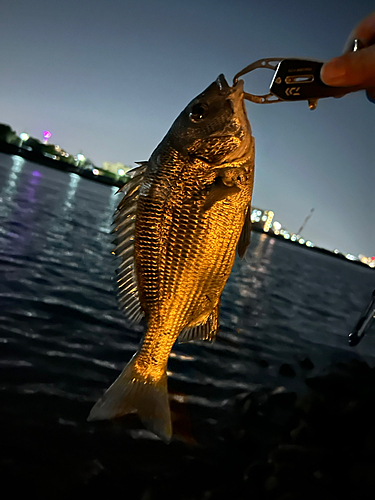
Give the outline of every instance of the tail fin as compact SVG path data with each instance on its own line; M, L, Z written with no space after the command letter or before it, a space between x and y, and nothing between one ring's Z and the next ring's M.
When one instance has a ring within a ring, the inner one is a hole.
M167 376L165 372L159 381L150 381L139 375L139 374L134 368L135 358L134 356L120 375L93 407L88 418L89 421L110 419L122 416L131 413L137 413L147 429L155 434L165 441L169 441L172 434L172 429L167 387Z

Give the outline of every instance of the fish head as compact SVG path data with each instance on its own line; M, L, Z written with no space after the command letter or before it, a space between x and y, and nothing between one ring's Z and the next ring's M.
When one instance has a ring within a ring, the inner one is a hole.
M222 73L211 85L188 104L172 125L169 133L172 144L175 149L186 154L191 157L196 157L214 166L240 159L247 155L251 149L252 142L251 129L246 113L243 94L243 81L239 81L233 87L229 86Z

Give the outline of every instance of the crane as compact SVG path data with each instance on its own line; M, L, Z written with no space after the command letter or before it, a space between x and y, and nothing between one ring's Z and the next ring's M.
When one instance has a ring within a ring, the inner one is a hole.
M309 211L311 212L307 215L297 233L297 234L301 235L301 233L306 224L312 215L315 209L313 208Z

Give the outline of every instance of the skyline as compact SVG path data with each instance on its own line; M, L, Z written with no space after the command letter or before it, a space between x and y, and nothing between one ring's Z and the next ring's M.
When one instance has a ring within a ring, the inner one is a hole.
M94 6L85 1L75 4L70 0L61 5L51 5L44 1L8 3L3 7L0 25L4 49L0 56L3 71L0 77L0 122L9 124L18 134L25 132L39 139L46 128L52 132L51 142L75 154L82 153L100 167L104 160L134 165L136 161L147 160L185 105L223 72L230 84L233 75L245 66L262 57L297 57L326 60L339 54L353 26L373 10L373 4L366 0L359 5L351 0L338 12L335 2L316 1L313 15L296 1L276 2L268 1L254 11L253 2L193 1L189 3L165 1L154 3L141 1L136 4L98 1ZM318 246L332 250L337 247L344 253L375 255L375 239L371 232L375 210L372 191L375 184L375 109L362 92L339 99L321 99L315 111L310 111L306 102L263 105L246 104L256 143L256 172L252 205L271 209L290 231L296 232L311 209L316 209L307 226L308 237ZM245 90L254 93L265 93L273 72L262 69L263 74L245 76Z
M26 160L37 163L41 166L53 168L70 173L74 180L75 186L80 176L91 179L92 181L103 182L108 185L122 187L124 182L118 184L120 176L124 175L129 168L124 165L120 164L103 164L103 169L98 168L91 163L86 163L85 156L78 154L75 158L76 162L74 164L65 162L64 156L73 157L59 147L56 151L56 155L44 152L42 157L37 159L30 156L32 149L28 146L22 151L25 146L20 147L13 143L8 143L10 147L14 149L13 153L6 148L0 150L0 155L10 155L15 165L15 171L12 176L14 181L14 174L19 173L20 160L27 159ZM314 247L319 250L323 249L320 247L316 247L312 241L308 239L303 230L314 212L313 208L307 216L296 234L289 230L281 222L275 219L275 215L271 208L265 209L252 206L251 220L252 224L252 231L267 233L272 237L277 236L303 246L310 247ZM343 256L352 261L359 261L373 268L375 256L366 256L361 253L357 255L348 253L344 254L337 249L330 252ZM25 137L21 140L27 141L29 137ZM118 175L115 179L113 176L114 173ZM60 157L60 161L56 160ZM54 160L54 164L50 163Z

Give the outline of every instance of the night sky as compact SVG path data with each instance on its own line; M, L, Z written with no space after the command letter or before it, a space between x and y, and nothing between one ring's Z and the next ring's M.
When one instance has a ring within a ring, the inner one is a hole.
M329 0L311 2L264 0L260 2L233 0L146 1L96 0L33 1L3 0L0 9L0 122L10 124L17 133L26 132L40 140L45 129L52 131L51 141L73 154L81 152L99 166L106 160L133 165L135 161L147 160L174 120L187 103L211 83L220 73L224 73L230 84L235 73L255 60L265 57L296 57L326 60L340 54L347 37L355 24L375 8L371 0L348 0L339 8L340 2ZM316 209L302 234L318 246L352 253L375 254L374 220L375 156L375 107L361 92L338 99L323 99L315 111L310 111L306 102L262 105L247 103L248 115L256 142L256 172L253 205L274 210L276 219L292 232L297 231L312 207ZM252 93L266 93L273 72L261 70L245 78L245 88Z

